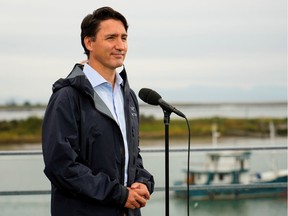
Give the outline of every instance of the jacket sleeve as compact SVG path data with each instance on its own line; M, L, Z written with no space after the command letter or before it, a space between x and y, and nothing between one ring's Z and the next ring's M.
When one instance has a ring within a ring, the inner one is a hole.
M45 114L42 130L42 144L45 167L44 172L53 185L64 192L72 194L75 196L84 196L104 203L108 203L118 205L124 205L128 196L128 189L115 180L110 179L108 175L102 172L95 174L84 164L79 156L80 154L80 129L79 125L80 117L80 110L77 96L75 96L76 90L70 87L66 87L61 89L52 95Z
M150 193L151 194L152 194L154 190L154 186L155 182L154 183L154 178L143 166L142 158L140 154L138 154L138 157L136 165L137 166L136 171L136 175L135 182L140 182L146 185Z
M137 135L138 139L137 143L138 143L138 151L136 162L136 171L135 182L139 182L145 184L147 187L150 193L151 194L152 194L154 190L154 186L155 182L154 183L154 178L144 167L142 158L140 154L139 141L139 106L137 98L134 91L132 89L131 91L131 95L132 99L137 111L138 123L138 133Z

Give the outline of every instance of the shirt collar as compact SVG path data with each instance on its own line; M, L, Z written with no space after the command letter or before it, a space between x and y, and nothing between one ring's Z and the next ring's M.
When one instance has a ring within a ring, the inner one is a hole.
M89 64L85 63L84 66L83 71L86 76L90 82L93 88L95 88L95 87L105 83L108 83L97 71L92 68ZM116 75L115 84L121 86L119 85L123 85L123 80L121 76L120 76L118 72L116 72Z

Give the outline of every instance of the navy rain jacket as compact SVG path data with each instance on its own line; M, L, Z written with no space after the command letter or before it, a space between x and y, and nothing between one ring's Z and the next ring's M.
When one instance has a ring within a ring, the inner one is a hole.
M59 79L53 86L53 93L48 104L43 123L42 134L42 144L45 167L44 172L51 182L52 186L51 193L51 215L56 216L122 216L125 211L128 216L141 216L140 209L132 210L125 209L124 206L128 196L128 191L127 187L123 186L124 180L124 164L125 158L123 137L120 129L109 110L101 99L94 91L90 83L82 71L83 65L76 64L74 68L66 79ZM125 68L120 74L124 81L123 93L124 92L125 113L129 154L128 186L135 182L140 182L146 184L151 194L154 189L154 180L152 175L144 169L139 151L139 116L138 103L135 94L130 88L127 79Z

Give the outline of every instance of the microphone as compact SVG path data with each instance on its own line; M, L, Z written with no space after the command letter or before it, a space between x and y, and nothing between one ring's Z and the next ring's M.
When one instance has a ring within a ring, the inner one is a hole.
M142 88L139 92L138 96L145 102L151 105L160 105L162 109L163 109L169 112L173 112L178 115L184 118L186 118L186 116L180 111L176 109L176 108L169 104L165 101L162 98L158 93L151 89L147 88Z

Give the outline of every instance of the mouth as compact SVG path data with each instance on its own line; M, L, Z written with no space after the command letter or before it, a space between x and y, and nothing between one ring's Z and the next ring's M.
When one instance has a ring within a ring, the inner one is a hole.
M123 52L112 53L112 57L113 56L117 58L124 58L125 54L124 50Z

